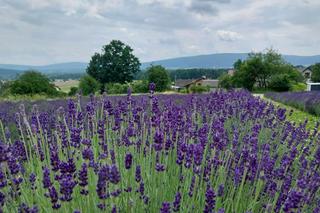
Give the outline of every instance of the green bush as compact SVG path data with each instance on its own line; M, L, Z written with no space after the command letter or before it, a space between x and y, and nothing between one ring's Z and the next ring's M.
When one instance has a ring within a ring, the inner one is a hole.
M106 83L106 88L107 94L126 94L128 90L129 86L128 84L112 83L108 83L107 85Z
M233 82L232 76L231 76L227 74L223 75L219 78L219 87L222 88L226 89L230 89L234 87Z
M135 93L148 93L148 82L146 81L135 81L131 83L132 92Z
M155 83L156 85L156 91L160 92L164 91L169 88L170 82L170 78L168 73L166 69L160 65L155 65L157 66L152 66L147 69L148 82L151 83Z
M293 83L295 84L291 84L290 89L290 91L295 92L306 91L307 87L308 86L304 83Z
M210 90L211 89L207 86L197 85L193 85L190 87L190 91L193 93L200 93L209 92Z
M69 96L73 96L77 94L79 89L77 88L79 87L71 87L69 93L68 94Z
M80 80L79 87L79 89L82 93L84 95L94 94L99 90L100 86L100 85L97 80L96 80L92 77L88 75L84 75Z
M270 80L269 84L269 88L275 91L280 92L288 91L290 89L291 85L291 83L288 75L286 74L280 74L278 75L273 75Z
M12 82L10 86L10 92L14 95L29 95L42 94L50 96L58 96L62 94L62 93L58 91L56 87L50 81L48 77L39 72L35 71L27 71L20 75L18 79Z
M6 96L10 95L10 89L12 82L10 81L5 81L7 82L0 81L0 96Z

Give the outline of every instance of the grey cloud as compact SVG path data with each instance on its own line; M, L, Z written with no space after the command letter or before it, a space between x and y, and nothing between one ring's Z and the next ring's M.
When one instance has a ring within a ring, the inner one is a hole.
M160 38L159 41L160 44L163 45L177 45L179 44L179 40L175 38Z
M303 3L275 0L262 1L242 0L107 0L0 0L0 63L42 64L69 61L88 61L91 55L112 39L120 39L132 46L141 61L146 61L177 56L190 55L201 53L226 52L243 52L266 47L271 45L287 53L298 54L315 54L320 53L320 46L310 41L319 41L320 21L318 0L306 0L308 4ZM91 10L91 6L97 6ZM242 42L237 42L240 38Z
M190 10L190 11L203 15L216 15L218 11L216 7L214 7L211 3L204 1L195 1L194 3L193 1L189 8Z
M204 2L219 3L229 3L232 1L230 0L194 0L194 2L198 2L196 1L200 2Z

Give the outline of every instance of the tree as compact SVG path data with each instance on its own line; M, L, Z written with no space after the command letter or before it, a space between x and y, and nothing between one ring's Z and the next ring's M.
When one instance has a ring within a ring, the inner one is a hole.
M59 94L59 93L56 88L55 85L51 84L51 83L48 77L39 72L35 71L27 71L20 75L18 79L14 81L13 82L10 87L10 89L11 93L16 94L22 95L27 94L33 95L36 94L41 94L52 95L54 96Z
M107 45L102 48L102 53L95 53L92 57L90 62L87 68L87 73L98 81L101 85L101 91L104 91L105 83L124 83L133 81L134 76L140 69L140 63L138 58L133 55L133 49L129 46L118 40L113 40Z
M71 87L69 92L68 93L69 96L75 96L78 92L78 87Z
M269 87L271 89L275 91L280 92L288 91L290 89L291 85L290 79L288 74L280 74L276 75L273 75L270 80Z
M268 49L266 53L250 53L248 58L243 61L238 61L234 64L235 72L234 76L232 78L235 86L239 87L243 87L251 91L256 87L262 89L269 89L272 81L272 87L275 87L274 82L291 83L297 83L303 81L303 77L300 73L296 71L294 67L286 62L282 57L282 56L272 49ZM282 76L273 77L276 75L280 75ZM282 88L289 88L287 87L281 87ZM287 79L290 82L286 82Z
M83 95L86 95L93 94L99 90L100 85L98 81L97 81L92 77L88 75L85 75L80 79L79 88Z
M221 88L230 89L234 87L233 79L232 76L228 75L229 74L225 74L219 77L219 87Z
M153 65L147 69L148 83L152 83L152 82L156 84L156 91L160 91L159 92L163 91L167 89L169 84L170 84L170 78L168 73L165 68L160 65L153 66Z
M320 63L318 63L312 66L311 67L312 72L311 76L311 80L314 82L320 82Z

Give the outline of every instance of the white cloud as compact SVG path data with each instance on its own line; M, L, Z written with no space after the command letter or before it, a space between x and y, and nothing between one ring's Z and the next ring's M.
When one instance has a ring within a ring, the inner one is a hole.
M220 40L224 41L231 42L241 39L242 37L239 33L231 31L223 30L218 30L217 32L217 36L218 36Z
M320 54L320 17L318 13L320 6L320 0L270 0L266 1L254 0L0 0L0 63L42 64L69 61L89 61L91 55L96 51L100 51L101 47L113 39L120 39L132 46L141 61L146 61L172 57L204 53L225 52L247 52L253 49L260 50L272 46L284 53L309 55L314 54Z

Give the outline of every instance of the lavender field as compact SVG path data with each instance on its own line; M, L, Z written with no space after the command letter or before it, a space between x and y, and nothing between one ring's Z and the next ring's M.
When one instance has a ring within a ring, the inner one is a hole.
M313 92L288 92L278 93L274 92L268 93L265 94L266 97L276 101L296 108L314 115L320 116L320 94L317 90Z
M306 123L294 124L288 121L286 111L251 95L245 91L217 92L200 95L154 95L152 84L150 96L131 96L130 91L127 96L105 96L46 102L28 103L1 103L0 148L0 212L203 212L320 212L319 188L320 184L320 153L318 125L312 130L306 129Z

